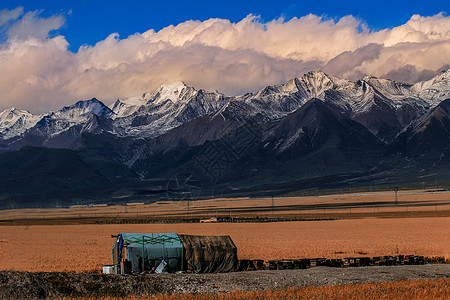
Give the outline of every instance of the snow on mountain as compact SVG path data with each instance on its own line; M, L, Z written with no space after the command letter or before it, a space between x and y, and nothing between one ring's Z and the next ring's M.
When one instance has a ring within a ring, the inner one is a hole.
M115 114L112 110L106 106L101 102L95 98L91 98L93 99L83 101L79 101L72 105L64 107L60 110L52 113L52 117L57 118L64 119L78 123L86 119L90 114L94 114L100 117L106 118L110 118Z
M337 78L333 76L326 74L321 71L313 71L306 74L300 78L297 78L296 83L298 90L302 92L305 96L309 98L313 98L324 99L325 93L327 90L334 89L341 89L350 85L349 81Z
M141 107L146 105L151 99L153 102L158 90L151 92L147 92L139 96L135 96L125 99L119 99L115 102L109 107L114 113L113 119L122 117L126 117L134 113ZM163 89L161 87L159 90Z
M123 100L118 99L109 107L114 113L114 114L113 118L124 117L128 116L136 112L141 106L145 105L146 101L144 98L145 94L141 97L133 97Z
M5 140L12 137L20 135L28 129L34 126L42 117L42 115L34 115L27 111L18 109L13 107L14 108L7 109L0 113L0 137Z
M171 84L161 86L157 91L155 91L151 98L154 104L159 104L165 101L169 100L175 102L188 98L191 91L189 87L188 87L182 82L176 82Z
M449 70L428 81L412 85L385 79L379 79L372 76L367 76L356 82L340 79L320 71L310 72L299 78L295 78L282 85L269 86L257 92L247 94L237 98L253 107L252 111L254 115L260 114L269 119L279 119L301 107L311 99L317 98L347 113L354 120L359 122L380 138L387 141L395 137L399 130L450 96L450 89Z
M135 113L142 107L146 105L155 106L162 104L167 101L174 103L181 101L185 101L189 99L194 89L189 87L182 82L175 82L175 83L163 85L159 88L152 92L145 93L141 96L136 96L132 97L122 100L118 99L110 108L115 114L113 118L127 117Z
M106 131L112 133L116 133L115 129L111 124L111 120L109 119L101 118L96 114L89 114L88 118L87 118L86 122L82 123L82 126L80 132L81 133L87 132L92 133L98 134Z
M111 118L115 113L98 100L94 98L86 101L79 101L72 105L64 107L60 110L41 115L34 115L28 112L15 109L6 110L0 114L0 135L1 139L6 140L24 135L39 136L43 138L48 138L62 133L76 125L86 123L90 120L90 116L95 115L105 119Z
M326 74L321 71L312 71L299 78L295 78L284 84L266 87L258 92L248 94L238 97L242 101L255 107L255 114L260 113L266 115L270 118L279 118L299 108L312 98L325 99L325 91L335 89L349 84L346 80L342 80Z
M85 123L89 121L91 115L95 115L107 119L111 118L114 114L114 112L97 99L93 98L91 100L79 101L72 105L63 107L60 111L51 112L43 117L34 127L29 129L27 132L34 135L44 135L49 137L57 135L76 125Z
M312 71L299 78L295 78L282 85L268 86L260 91L239 97L244 101L264 110L270 108L282 115L289 113L313 98L317 98L326 102L330 102L343 108L347 108L355 113L362 112L369 109L374 102L374 97L383 98L391 105L398 109L405 104L417 103L419 106L428 108L436 106L441 101L449 97L450 89L450 71L446 71L430 80L412 85L385 79L381 79L371 76L367 76L356 82L340 79L320 71Z
M443 71L435 77L427 81L419 82L413 85L412 89L417 93L418 97L430 103L432 107L437 106L441 101L445 99L450 98L450 69Z
M152 137L157 136L171 129L181 125L197 117L215 112L228 102L227 97L217 92L210 92L189 87L181 82L172 84L164 85L153 92L144 94L140 99L134 99L134 103L138 100L139 105L131 104L126 105L114 104L116 114L118 115L115 119L115 124L123 130L126 135L145 137Z
M412 85L389 80L367 76L355 82L337 78L320 71L313 71L280 85L268 86L259 91L235 97L229 97L217 92L210 92L189 87L182 82L167 84L153 91L134 97L117 101L109 107L96 99L81 101L57 111L43 115L35 116L27 112L12 109L2 112L0 116L0 137L4 140L28 133L41 136L52 136L57 135L76 125L86 124L92 114L109 121L101 126L101 128L119 136L128 136L144 138L155 137L198 117L212 114L221 115L228 119L233 118L233 111L237 113L236 118L248 118L258 115L264 120L268 121L283 118L301 107L311 99L316 98L344 112L354 120L358 121L382 139L392 138L403 127L437 105L442 101L450 97L450 71L444 71L433 79ZM87 125L84 130L99 127Z

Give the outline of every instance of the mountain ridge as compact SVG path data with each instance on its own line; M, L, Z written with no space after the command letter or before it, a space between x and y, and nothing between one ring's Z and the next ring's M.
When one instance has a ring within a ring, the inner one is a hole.
M141 96L117 101L108 107L95 98L77 102L58 111L37 115L22 111L15 119L10 115L17 110L7 109L0 113L0 139L5 140L19 137L38 124L42 126L45 121L55 120L53 127L60 127L48 131L47 135L54 135L83 122L89 114L95 114L102 118L114 120L114 134L139 137L154 137L193 119L219 110L230 102L242 102L251 106L250 114L261 114L270 119L280 118L297 109L313 98L317 98L348 110L352 118L363 124L377 134L381 125L364 122L368 111L375 110L381 105L383 111L390 110L392 114L389 120L384 121L388 127L397 126L406 126L412 120L450 96L450 71L446 70L430 80L411 85L394 81L367 76L355 82L337 78L320 71L313 71L280 85L268 86L258 91L235 97L227 96L218 92L210 92L189 87L182 82L165 85L151 92L145 93ZM393 134L387 134L386 138L392 138ZM406 110L405 114L400 112Z
M224 194L236 196L256 192L280 194L307 188L325 188L369 184L408 184L412 182L423 182L425 177L450 181L450 133L450 71L445 71L429 81L410 84L367 76L355 82L328 75L320 71L314 71L280 85L269 86L255 92L239 96L231 96L189 87L181 82L167 85L139 96L117 101L108 107L96 98L80 101L56 111L38 115L16 109L9 109L0 113L0 161L9 162L11 174L18 174L11 165L21 166L23 157L36 153L47 160L52 169L45 168L46 163L33 162L33 174L53 177L34 181L43 184L58 183L56 187L45 187L49 191L79 201L81 193L90 200L90 193L99 194L112 201L145 199L155 201L173 192L170 182L186 181L188 191L180 190L175 193L179 199L200 197L196 191L203 191L203 198L216 188ZM0 172L0 206L8 201L5 195L13 194L26 205L28 199L39 194L37 184L21 193L19 186L28 186L29 177L21 176L10 177ZM72 165L83 164L82 168L101 182L101 186L89 185L88 192L70 180L60 181L57 174L70 178L63 159L68 159ZM123 183L113 178L123 178ZM47 193L45 197L56 198Z

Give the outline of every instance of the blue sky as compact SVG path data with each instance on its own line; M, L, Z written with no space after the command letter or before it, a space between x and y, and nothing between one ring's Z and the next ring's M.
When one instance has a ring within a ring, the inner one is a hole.
M258 90L268 85L280 84L313 70L322 70L341 79L356 80L368 75L411 83L430 79L444 69L450 68L450 9L448 1L322 1L318 0L304 1L184 1L50 0L46 1L26 0L20 1L0 0L0 111L12 106L40 113L58 109L75 101L95 97L110 105L117 99L124 99L153 91L162 85L182 81L191 86L212 91L216 90L228 95L238 95Z
M413 14L419 14L423 16L431 16L441 12L450 12L450 5L448 1L388 1L384 0L374 1L323 1L319 0L303 1L282 0L272 1L145 1L131 0L127 1L109 0L48 0L44 1L28 0L21 1L1 0L2 8L12 9L18 6L23 6L25 11L42 10L41 17L62 14L66 19L66 24L57 33L65 36L70 45L70 50L75 53L81 44L93 45L97 42L104 39L113 32L119 33L121 39L137 32L141 33L150 29L159 30L170 25L176 25L187 20L205 20L211 18L221 18L236 22L240 21L249 14L259 15L264 22L283 17L288 20L293 17L301 17L311 13L328 18L338 19L347 15L352 15L366 22L371 30L376 30L393 27L403 24L410 19Z

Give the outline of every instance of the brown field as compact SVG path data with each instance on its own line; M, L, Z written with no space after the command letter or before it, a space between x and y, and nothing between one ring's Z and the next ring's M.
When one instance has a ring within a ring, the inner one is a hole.
M252 292L235 293L215 295L213 299L221 299L225 300L238 299L450 299L450 279L435 279L433 280L415 280L384 283L374 283L338 286L312 287L303 288L280 291ZM164 300L189 299L196 300L212 299L211 295L161 295L150 299Z
M407 255L442 256L450 259L450 240L449 235L450 217L438 218L403 218L377 219L373 218L324 221L284 222L272 223L240 223L144 224L72 225L52 225L0 226L0 270L55 271L73 271L80 272L101 270L102 266L111 263L111 249L113 242L111 235L121 232L176 232L182 234L211 235L230 235L237 246L239 258L255 259L310 258L318 257L337 258L352 256L371 256L403 254Z
M346 285L315 287L309 287L284 290L257 292L237 292L213 295L209 294L183 294L163 295L144 297L128 297L127 299L133 300L138 299L170 300L186 299L189 300L201 300L212 299L221 300L244 299L347 299L358 299L367 300L390 299L450 299L450 279L425 279L423 280L418 280L398 281L386 283L371 283L350 285ZM89 298L92 299L101 299L108 300L119 299L114 297L103 297L101 298Z
M74 219L87 218L91 219L106 218L166 218L189 217L209 217L213 216L248 217L262 216L310 218L351 218L374 217L411 217L450 216L450 191L428 191L418 190L416 191L399 191L397 199L399 203L395 204L395 195L394 191L303 197L288 197L274 198L272 203L272 198L218 198L193 201L189 201L189 211L187 201L162 201L150 204L138 204L93 207L82 207L39 209L17 209L0 211L0 221L19 219L29 220L34 219L46 220L51 219Z
M384 283L373 283L336 286L310 287L278 291L252 292L238 292L227 294L216 295L213 299L221 299L225 300L238 299L378 299L450 299L450 279L429 279L427 280L417 280L403 281ZM174 300L178 299L197 300L212 299L211 295L162 295L152 298L159 300Z

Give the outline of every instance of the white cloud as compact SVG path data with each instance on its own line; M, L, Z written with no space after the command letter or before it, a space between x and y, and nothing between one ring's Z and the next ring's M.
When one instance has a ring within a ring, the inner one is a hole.
M62 16L58 15L47 18L39 18L40 11L33 11L25 14L21 19L17 21L8 29L7 34L9 39L15 39L26 40L32 38L40 39L44 39L48 37L49 32L60 28L64 24L65 20Z
M11 21L17 20L23 13L23 7L17 7L16 9L10 10L6 9L0 10L0 27L6 24Z
M157 32L153 30L133 35L121 40L115 33L93 46L83 46L75 53L68 51L68 43L63 36L49 37L48 33L63 25L64 17L40 18L38 12L28 12L13 23L8 30L8 40L0 48L0 70L5 76L0 76L0 109L15 106L38 112L56 109L80 99L96 97L108 103L116 99L137 95L154 89L163 83L181 80L196 87L219 91L234 95L256 90L267 85L281 83L311 70L322 69L336 76L355 79L367 74L412 82L429 78L441 68L450 64L450 18L440 14L429 17L414 16L403 26L371 32L364 23L351 16L344 17L339 20L325 20L318 16L310 15L285 21L281 19L263 23L256 17L251 15L236 23L221 19L211 19L204 21L188 21L175 26L169 26Z

